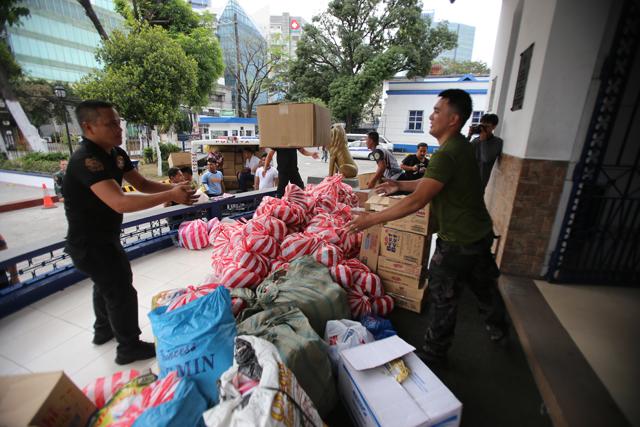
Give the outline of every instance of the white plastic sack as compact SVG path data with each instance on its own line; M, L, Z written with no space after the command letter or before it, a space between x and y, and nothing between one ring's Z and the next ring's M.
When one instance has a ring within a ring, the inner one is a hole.
M346 319L340 320L331 320L327 322L325 330L325 340L329 346L329 356L331 360L332 366L336 369L339 363L339 352L346 349L371 342L375 341L373 335L359 322Z
M325 426L323 422L310 399L305 392L298 384L294 375L283 363L275 346L264 339L246 335L236 337L233 365L219 379L219 403L202 414L206 426L244 427L248 426L261 427L311 426ZM253 376L260 379L256 385L251 386L251 381L245 381ZM254 357L246 348L247 344L253 348Z

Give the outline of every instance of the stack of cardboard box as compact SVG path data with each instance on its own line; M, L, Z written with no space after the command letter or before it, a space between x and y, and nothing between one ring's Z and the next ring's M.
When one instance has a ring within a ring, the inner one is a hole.
M420 313L425 299L427 267L429 259L431 236L429 232L429 209L428 205L415 213L403 218L366 230L363 238L360 255L360 259L379 275L381 279L386 292L394 298L396 306ZM404 196L387 196L371 195L365 204L366 211L381 211L400 201Z

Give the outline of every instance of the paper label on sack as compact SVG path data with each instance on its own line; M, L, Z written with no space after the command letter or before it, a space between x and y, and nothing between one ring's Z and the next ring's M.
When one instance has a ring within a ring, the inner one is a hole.
M396 335L371 343L362 345L345 350L341 352L342 356L350 363L353 368L359 371L373 368L381 365L415 351L415 348Z

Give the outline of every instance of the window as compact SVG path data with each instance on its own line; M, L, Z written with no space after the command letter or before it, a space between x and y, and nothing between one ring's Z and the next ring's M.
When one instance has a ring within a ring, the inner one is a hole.
M418 132L423 133L423 120L424 110L409 110L409 118L407 130L404 132Z
M475 125L480 123L481 118L484 114L484 111L473 111L472 114L471 121L471 125Z
M252 136L252 131L250 130L246 130L246 136Z
M232 136L238 136L238 130L234 129L233 131L232 129Z

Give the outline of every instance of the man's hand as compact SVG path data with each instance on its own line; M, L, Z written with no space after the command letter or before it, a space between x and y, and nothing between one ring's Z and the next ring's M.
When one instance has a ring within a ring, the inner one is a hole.
M175 202L180 204L191 205L198 200L198 196L195 195L195 190L191 189L190 185L183 184L175 186L171 191L172 193L172 200Z
M372 226L377 224L375 214L362 213L356 217L346 225L347 233L356 233L364 230Z
M390 195L395 193L399 191L399 186L397 182L393 180L391 180L378 185L375 187L375 191L377 194L384 195Z
M315 159L319 159L320 156L319 156L318 152L313 152L311 155L312 158Z
M413 167L413 171L417 172L418 170L418 165L414 165Z

